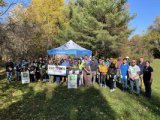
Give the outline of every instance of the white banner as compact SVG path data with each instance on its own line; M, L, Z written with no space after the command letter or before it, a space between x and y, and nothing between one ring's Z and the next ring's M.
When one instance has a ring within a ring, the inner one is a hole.
M30 81L29 72L21 72L21 76L22 84L29 83L30 83Z
M57 75L66 76L66 66L58 66L52 65L48 65L48 74L51 75Z
M71 88L77 88L77 75L73 74L69 74L71 75L68 75L68 86L69 90Z

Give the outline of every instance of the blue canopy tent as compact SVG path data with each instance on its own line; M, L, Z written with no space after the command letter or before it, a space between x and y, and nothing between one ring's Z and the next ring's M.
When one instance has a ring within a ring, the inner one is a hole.
M61 46L57 48L53 49L47 51L49 55L63 54L64 56L64 54L69 55L81 56L86 55L91 56L92 55L92 51L90 50L88 50L80 46L71 40L70 41Z

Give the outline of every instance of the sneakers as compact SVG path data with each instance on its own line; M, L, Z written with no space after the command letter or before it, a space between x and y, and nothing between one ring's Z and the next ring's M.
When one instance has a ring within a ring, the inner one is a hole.
M117 90L115 89L114 87L113 91Z
M139 94L136 94L137 97L139 97Z
M117 89L111 89L110 92L113 92Z
M111 89L110 92L113 92L113 89Z

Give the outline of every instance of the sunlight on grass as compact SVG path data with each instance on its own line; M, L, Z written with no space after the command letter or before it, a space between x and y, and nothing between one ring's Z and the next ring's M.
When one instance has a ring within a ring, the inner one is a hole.
M132 95L127 92L123 93L118 87L115 92L111 93L107 87L107 89L101 88L96 84L92 86L88 87L80 87L77 89L67 89L66 83L59 85L55 83L45 83L41 82L26 84L23 85L19 82L13 82L10 84L8 84L5 79L0 81L0 97L1 95L0 104L0 119L49 119L51 118L60 120L64 119L69 120L75 119L84 120L90 119L101 120L109 119L116 120L158 120L160 117L160 87L159 83L160 81L159 77L160 69L160 60L155 60L152 64L154 71L154 79L152 87L153 91L153 95L151 101L144 97L143 93L138 97L132 93Z

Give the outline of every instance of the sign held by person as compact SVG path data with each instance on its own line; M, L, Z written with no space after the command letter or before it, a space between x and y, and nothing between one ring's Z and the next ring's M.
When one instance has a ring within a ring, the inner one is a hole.
M73 74L69 74L71 75L68 75L68 87L69 89L73 88L77 88L77 75Z
M30 81L29 72L21 72L21 76L22 84L29 83L30 83Z
M51 75L55 75L66 76L66 66L58 66L52 65L48 65L48 74Z

